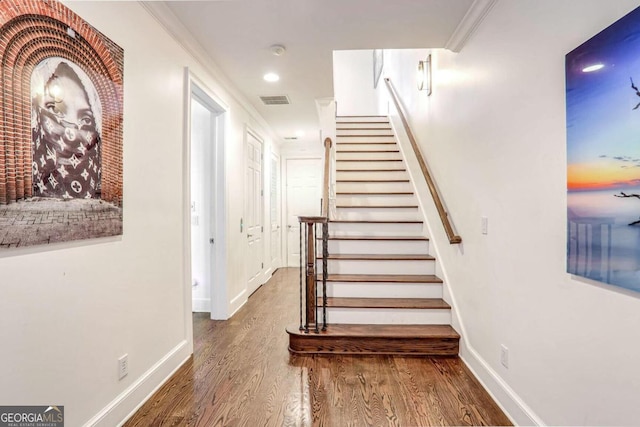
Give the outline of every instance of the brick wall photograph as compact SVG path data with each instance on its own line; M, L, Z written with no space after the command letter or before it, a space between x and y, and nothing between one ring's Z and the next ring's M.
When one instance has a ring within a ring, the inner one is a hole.
M0 107L0 250L10 248L118 235L122 234L122 151L123 50L113 42L59 2L38 0L2 0L0 5L0 89L2 96Z

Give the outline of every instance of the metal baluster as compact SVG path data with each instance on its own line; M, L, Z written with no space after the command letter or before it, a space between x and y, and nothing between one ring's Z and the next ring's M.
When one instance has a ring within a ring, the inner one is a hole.
M317 237L316 239L317 233L318 228L316 223L314 223L313 226L314 231L313 235L314 239L313 243L314 253L314 263L315 267L314 282L314 296L315 294L314 303L314 313L316 314L315 319L316 317L315 326L315 332L319 334L319 320L317 314L318 310L318 306L317 302L318 298L318 294L317 277L318 267Z
M300 222L299 231L300 255L300 268L299 266L300 272L300 324L299 329L300 331L304 330L303 323L303 276L303 266L307 265L303 261L303 252L302 248L303 242L302 237L303 233L302 228L302 222Z
M327 326L327 294L328 258L328 222L322 223L322 240L323 262L323 275L322 279L323 283L323 287L322 291L323 297L323 326L322 330L326 332Z
M305 273L306 282L308 282L309 267L308 260L308 230L309 224L305 222L304 245L305 250L304 251L305 257L304 255L305 269L306 275ZM309 309L308 311L309 297L308 293L309 291L308 286L306 286L305 299L306 303L305 304L305 332L309 334Z

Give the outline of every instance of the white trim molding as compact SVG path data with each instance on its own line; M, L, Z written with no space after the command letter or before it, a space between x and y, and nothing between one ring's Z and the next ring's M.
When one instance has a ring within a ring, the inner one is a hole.
M488 393L515 425L526 426L544 426L546 425L509 385L500 377L467 341L463 335L464 344L460 347L460 357Z
M166 30L168 34L194 58L197 62L201 64L228 93L236 101L265 129L273 141L278 145L284 141L274 132L272 128L255 108L240 91L234 83L229 79L206 51L204 47L196 40L186 26L181 22L164 2L156 1L139 1L145 10Z
M84 424L85 427L98 427L121 426L191 357L188 347L188 342L185 339L170 351L96 415Z
M445 45L445 49L447 49L457 53L461 51L464 46L468 42L479 27L490 11L499 0L474 0L467 12L454 31Z

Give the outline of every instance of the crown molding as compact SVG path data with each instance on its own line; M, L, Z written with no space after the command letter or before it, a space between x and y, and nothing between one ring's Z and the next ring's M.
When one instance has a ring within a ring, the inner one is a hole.
M228 78L206 51L206 49L197 41L183 23L181 22L164 2L156 1L139 1L138 3L159 23L170 36L208 72L227 93L249 113L249 115L261 125L269 135L274 143L278 145L282 144L283 140L277 135L269 124L241 92L232 80Z
M499 0L474 0L471 6L454 31L445 45L445 48L457 53L460 52L476 31L494 6Z

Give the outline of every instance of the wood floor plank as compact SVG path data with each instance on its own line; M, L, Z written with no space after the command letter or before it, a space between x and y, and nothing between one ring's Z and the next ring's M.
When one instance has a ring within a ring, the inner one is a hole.
M289 355L285 326L298 323L299 269L282 269L277 271L272 279L253 294L242 308L228 321L209 320L208 313L194 314L194 355L123 425L127 427L196 426L350 426L372 425L415 426L450 425L510 425L509 421L458 358L449 359L399 356Z

